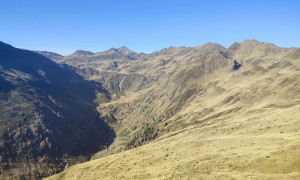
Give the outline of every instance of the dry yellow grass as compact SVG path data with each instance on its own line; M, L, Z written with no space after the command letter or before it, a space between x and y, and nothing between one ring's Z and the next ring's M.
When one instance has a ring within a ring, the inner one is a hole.
M153 142L138 148L109 156L71 167L63 172L48 179L202 179L212 179L216 178L225 179L300 179L300 168L299 164L300 158L300 135L299 131L300 127L299 119L300 115L300 101L296 100L290 107L278 107L258 108L251 111L247 111L239 115L230 115L184 129L164 136Z
M115 117L121 122L116 129L117 138L111 147L116 153L129 141L137 130L132 130L133 126L142 126L144 122L151 122L152 116L158 119L165 117L164 121L155 125L160 129L160 137L152 142L134 149L125 151L81 164L73 166L61 173L47 179L300 179L300 98L299 59L290 57L290 52L285 49L281 50L269 44L254 42L246 42L239 45L246 48L234 49L231 54L232 59L237 59L243 62L243 68L237 72L229 72L230 62L223 64L226 60L216 51L203 59L199 59L206 48L214 48L215 44L197 47L202 51L198 52L192 51L177 57L180 49L170 49L164 54L145 62L140 62L147 68L140 72L148 76L161 75L159 81L143 91L131 92L115 101L104 104L100 107L100 112L110 111L116 107ZM155 65L160 58L168 59L172 56L176 57L165 70L167 74L160 74L160 70ZM175 114L167 118L163 115L170 112ZM96 158L103 156L105 151L93 157ZM265 52L264 47L269 47L269 53ZM178 106L182 107L176 112ZM180 102L184 98L184 103Z

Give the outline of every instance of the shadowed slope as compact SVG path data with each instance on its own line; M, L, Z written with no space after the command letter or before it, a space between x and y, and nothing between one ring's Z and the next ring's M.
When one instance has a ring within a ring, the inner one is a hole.
M11 174L14 176L33 176L48 175L62 170L66 162L61 162L63 157L72 163L70 156L87 155L100 150L102 146L108 143L111 132L110 128L100 119L95 107L94 101L96 92L103 93L103 88L98 84L93 84L83 79L66 66L62 67L50 60L39 54L29 51L17 49L4 43L0 43L0 100L1 104L0 111L0 129L1 137L0 145L1 167L1 176L7 177Z

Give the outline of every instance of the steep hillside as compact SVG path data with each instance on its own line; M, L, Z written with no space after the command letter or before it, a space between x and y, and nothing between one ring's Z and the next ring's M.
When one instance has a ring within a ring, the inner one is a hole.
M6 44L0 42L0 139L0 179L7 178L22 178L46 176L61 171L67 163L73 164L74 162L86 160L90 154L100 150L102 146L104 146L110 142L112 132L108 126L100 119L96 107L95 97L97 92L108 98L110 97L104 90L99 83L86 81L70 69L67 65L61 66L41 55L30 51L18 49ZM79 159L75 157L82 155Z
M264 43L253 40L249 40L241 43L235 43L227 49L215 43L210 43L193 48L183 47L176 48L172 47L148 55L144 55L142 59L131 60L117 59L118 66L114 69L104 70L110 60L90 62L98 65L93 67L86 61L82 61L81 64L69 62L83 77L103 83L104 87L112 94L112 101L100 105L98 109L102 116L114 129L116 133L116 139L109 149L101 152L94 156L95 160L71 168L51 178L56 179L62 178L67 179L117 179L148 179L229 178L248 179L252 178L265 179L300 178L299 158L300 136L299 132L300 84L300 60L298 54L299 49L293 48L281 48L269 43ZM238 71L231 71L234 60L242 65ZM144 80L137 80L142 76ZM113 153L117 154L106 156Z

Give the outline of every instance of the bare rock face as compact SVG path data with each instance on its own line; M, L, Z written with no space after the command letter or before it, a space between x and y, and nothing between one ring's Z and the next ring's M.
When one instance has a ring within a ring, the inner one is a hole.
M242 65L235 60L234 59L233 65L231 69L233 71L239 70L240 69Z
M107 71L108 70L116 69L118 67L118 63L116 61L112 61L112 63L107 67Z

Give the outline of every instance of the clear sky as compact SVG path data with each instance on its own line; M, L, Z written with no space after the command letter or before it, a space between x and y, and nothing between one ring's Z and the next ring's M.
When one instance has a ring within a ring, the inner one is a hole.
M282 47L300 47L300 0L181 0L0 0L0 40L16 47L34 50L44 50L53 51L65 55L79 49L88 50L95 52L103 51L112 47L119 47L124 45L137 52L150 52L171 46L195 46L209 42L217 42L227 47L236 41L240 42L246 39L255 39L260 41L271 42Z

